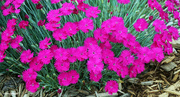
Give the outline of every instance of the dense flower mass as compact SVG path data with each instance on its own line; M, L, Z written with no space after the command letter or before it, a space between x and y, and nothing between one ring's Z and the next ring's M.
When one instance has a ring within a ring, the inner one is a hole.
M155 14L150 13L146 14L143 13L144 9L142 10L143 16L134 16L127 8L127 12L122 12L123 7L127 6L131 9L131 5L136 6L136 4L132 4L137 0L107 0L106 4L102 6L97 5L101 1L83 0L69 0L68 2L61 0L33 0L29 1L21 0L7 0L1 2L3 2L1 7L2 15L6 16L9 15L7 18L8 20L6 25L0 26L0 63L7 61L6 64L12 61L19 66L27 69L22 72L23 79L26 83L26 89L34 93L41 85L46 87L43 88L49 88L53 85L58 85L56 86L52 87L60 89L64 86L69 86L77 83L86 86L85 81L91 84L94 82L103 82L107 78L106 74L110 72L114 72L114 74L109 74L108 77L112 79L106 83L105 91L112 95L118 91L118 83L114 80L114 76L125 78L128 74L130 78L138 76L137 75L145 70L145 64L151 61L156 61L160 62L165 58L164 53L171 54L173 50L171 42L179 38L179 32L176 26L166 25L170 19L169 19L172 15L179 26L180 24L180 18L179 7L180 3L176 0L166 0L164 7L156 0L147 0L147 5L151 8L147 9L157 10L160 18ZM153 39L147 40L151 42L152 40L152 44L148 46L144 46L142 39L145 37L144 34L149 34L149 32L153 34ZM30 4L31 4L31 8L25 8ZM6 22L6 18L0 19ZM136 13L141 14L138 10ZM167 6L167 10L163 9ZM153 27L152 31L149 27ZM57 84L55 78L59 82ZM42 81L39 83L36 81ZM116 9L111 9L115 7Z

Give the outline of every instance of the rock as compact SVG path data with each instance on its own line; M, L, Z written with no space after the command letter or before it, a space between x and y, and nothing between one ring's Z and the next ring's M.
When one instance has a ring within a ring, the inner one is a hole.
M170 62L170 63L162 65L161 68L165 70L166 71L170 71L176 67L178 66L173 62Z

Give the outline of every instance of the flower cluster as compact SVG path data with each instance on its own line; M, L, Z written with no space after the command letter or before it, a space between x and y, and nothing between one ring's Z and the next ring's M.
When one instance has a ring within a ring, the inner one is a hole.
M14 34L16 24L20 29L27 30L26 28L29 24L29 21L22 20L17 24L17 19L12 19L8 20L6 30L2 32L1 36L0 51L0 62L3 62L6 56L5 52L8 48L10 46L18 52L22 52L20 56L20 61L24 64L29 64L29 69L23 71L22 75L23 79L26 83L26 89L34 93L40 85L36 80L39 71L46 65L53 63L55 68L59 73L57 80L61 86L68 86L72 84L76 84L79 80L80 76L79 72L70 68L72 63L79 61L79 62L86 61L87 70L91 81L99 82L103 76L102 72L104 69L116 72L117 75L124 78L128 75L131 77L136 77L137 75L145 70L145 63L149 63L151 61L155 61L161 62L164 57L164 53L172 54L172 46L170 43L172 39L176 40L179 38L178 29L172 26L167 27L164 21L160 19L157 19L153 22L154 30L158 33L154 35L153 43L150 47L144 47L137 41L135 36L129 32L125 25L124 21L122 17L113 16L109 19L103 21L99 28L96 28L96 25L94 21L98 16L101 12L97 7L91 6L83 2L86 0L71 0L71 2L66 2L62 4L61 8L51 10L48 12L46 17L48 22L46 24L44 20L40 20L36 25L41 26L45 25L46 30L52 31L52 35L54 39L45 36L43 40L39 41L39 45L38 52L35 52L31 49L23 50L19 43L23 41L23 36ZM81 31L86 34L91 31L93 32L93 36L85 39L83 46L67 48L59 47L57 45L53 45L53 40L60 41L65 40L69 36L71 37ZM21 9L18 9L25 0L7 0L2 8L4 16L8 15L12 13L19 13ZM168 15L163 9L161 5L155 0L148 0L149 7L153 9L156 8L160 14L161 19L169 20ZM85 14L86 18L81 18L81 20L72 22L67 22L60 28L61 24L61 20L64 16L68 16L72 14L79 14L80 11ZM174 6L179 4L179 2L172 0L167 0L165 4L169 11L174 14L174 18L180 21L180 14ZM133 25L136 31L139 32L143 31L148 28L148 22L143 18L139 18ZM118 91L118 82L111 80L107 82L104 90L110 94L114 93ZM116 57L112 49L112 44L114 43L123 44L127 49L122 51L120 55ZM43 7L40 2L40 0L32 0L32 3L36 4L36 8L40 9ZM126 4L130 3L130 0L117 0L118 3L122 4ZM63 0L51 0L51 3L54 4L58 3ZM153 20L153 16L149 16L149 20ZM28 15L24 16L28 19L29 17Z
M0 62L1 62L5 61L2 59L4 59L6 55L5 52L8 48L10 46L14 49L21 48L19 44L22 40L23 42L23 37L19 35L16 35L16 37L14 37L12 38L13 34L14 36L15 27L16 23L17 25L17 20L15 19L9 19L7 23L7 27L5 31L3 31L1 35L1 39L0 42L1 40L0 47Z

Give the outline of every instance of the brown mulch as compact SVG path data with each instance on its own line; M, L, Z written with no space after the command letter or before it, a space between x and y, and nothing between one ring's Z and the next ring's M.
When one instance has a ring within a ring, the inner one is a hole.
M144 73L138 75L137 78L129 78L124 81L120 80L119 85L120 91L117 92L110 96L107 92L106 94L102 86L102 90L98 90L94 87L92 87L92 90L96 93L92 94L88 91L84 90L71 89L70 91L66 91L64 94L65 97L86 97L84 96L91 97L180 97L180 50L177 50L177 52L170 55L165 55L165 59L160 63L156 62L147 64ZM40 89L35 93L33 94L29 92L25 89L25 85L22 79L18 78L17 75L15 76L0 75L0 97L60 97L61 94L59 94L55 91L50 93L46 93L44 89ZM166 69L165 69L161 66L166 65L167 65ZM175 64L174 69L171 63ZM171 69L172 70L168 71L170 67Z
M141 74L137 77L139 78L134 80L137 80L133 82L134 79L129 79L129 83L132 83L128 85L126 91L133 95L130 96L133 97L180 97L180 50L178 50L178 52L170 55L166 55L164 60L160 63L154 62L156 63L150 63L146 68L146 70L150 70L144 74ZM166 68L171 68L173 69L169 71L167 71L161 67L164 65L166 65L169 64L169 67ZM176 65L175 68L172 68L173 67L171 64L172 63Z

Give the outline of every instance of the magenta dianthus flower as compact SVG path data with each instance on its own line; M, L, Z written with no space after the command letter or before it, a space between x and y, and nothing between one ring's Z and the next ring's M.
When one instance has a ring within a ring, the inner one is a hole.
M63 16L69 15L74 12L72 11L75 9L75 5L72 3L68 3L66 2L62 4L62 8L60 8L60 11L61 15L65 15Z
M22 28L26 29L27 25L28 27L29 22L27 21L22 20L19 24L19 27Z
M36 89L39 88L40 84L34 80L30 80L32 81L26 82L26 89L31 92L34 93L38 90Z
M63 0L51 0L51 3L54 4L59 2Z
M70 62L69 61L65 61L59 60L61 61L57 60L56 61L54 65L58 72L64 72L69 70L70 66Z
M32 53L31 53L30 49L27 50L22 52L22 53L20 57L21 62L24 63L29 63L32 59L34 54Z
M89 18L94 17L92 18L97 18L98 17L97 13L98 14L102 11L97 9L99 8L97 7L89 7L85 12L87 17Z
M63 72L59 74L58 79L60 85L63 86L69 86L71 83L72 76L71 78L69 74L70 73L64 72Z
M83 3L79 3L77 6L78 10L85 12L87 8L88 10L89 6L89 5L82 2Z
M93 30L94 28L93 20L92 20L88 18L85 18L80 21L79 22L79 29L83 31L85 33L89 32L89 30Z
M105 87L105 91L112 95L112 94L117 92L118 90L118 83L116 81L112 80L111 80L107 82Z
M71 78L71 82L72 84L76 84L78 81L80 76L78 72L76 70L72 70L68 72Z
M44 64L49 64L51 59L53 58L53 52L52 54L51 50L47 49L43 49L45 50L42 50L39 52L37 58L38 56L38 60L39 60Z
M23 70L22 77L23 75L23 80L26 82L28 82L32 80L36 80L37 75L37 71L36 73L32 68L30 68L28 69L24 71Z
M19 44L22 40L23 42L23 37L19 35L17 35L15 39L12 39L10 44L13 49L14 47L14 49L20 46Z
M48 42L52 39L51 38L47 38L47 36L44 40L40 41L39 46L40 49L44 49L48 48L48 47L51 43L50 41L50 43Z
M4 52L0 50L0 63L4 61L4 58L6 57L6 53L5 55Z
M130 0L117 0L118 3L122 4L126 4L130 3Z
M138 19L134 25L133 25L136 31L141 32L139 31L143 31L148 28L148 24L145 19L141 18L143 19Z
M30 0L35 4L36 4L41 0Z
M100 72L94 73L92 70L89 75L90 75L90 80L97 82L99 82L99 81L102 77L102 73Z

